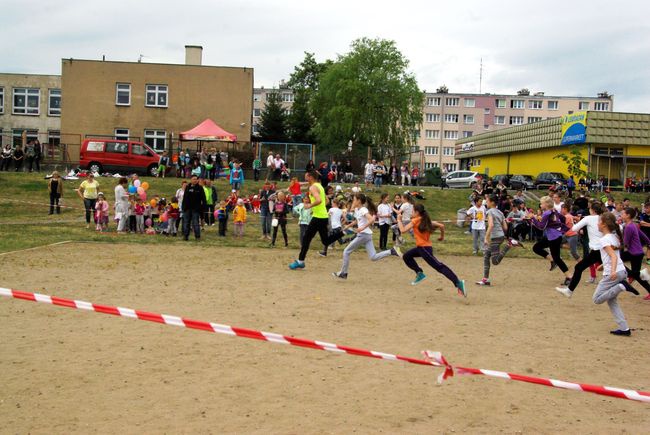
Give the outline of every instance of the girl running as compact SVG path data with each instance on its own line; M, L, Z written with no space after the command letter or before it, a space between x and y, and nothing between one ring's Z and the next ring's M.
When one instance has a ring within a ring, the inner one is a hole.
M372 236L372 226L375 221L377 211L375 206L371 199L364 194L358 193L353 196L352 210L354 208L354 221L349 224L346 228L358 225L355 230L356 236L345 249L343 253L343 263L340 271L332 273L333 276L340 279L347 279L351 253L359 248L363 246L366 250L371 261L377 261L392 255L397 256L402 256L398 248L394 248L376 253Z
M568 285L571 279L567 266L560 256L560 252L562 244L562 225L564 217L554 208L554 201L550 196L545 196L540 199L540 206L543 212L539 219L531 213L527 216L531 221L531 224L536 228L543 231L543 238L533 246L533 251L538 255L550 261L550 269L551 271L558 267L565 275L565 280L564 285ZM546 249L550 248L550 255Z
M439 228L444 235L444 225L436 222L433 222L422 204L416 204L413 209L413 213L411 222L404 226L402 215L400 212L397 218L400 231L405 232L413 230L416 243L416 246L405 253L402 258L405 264L416 273L416 278L410 285L416 285L427 277L414 259L417 257L421 257L434 269L442 274L453 283L459 294L467 297L464 280L460 280L450 268L441 262L433 255L431 239L431 233Z
M636 210L630 207L624 209L621 214L622 219L625 225L623 233L623 239L626 250L620 253L622 262L629 261L631 267L626 269L628 276L635 279L648 293L644 300L650 300L650 284L640 278L641 267L644 257L643 246L650 246L650 240L639 228L633 221L636 216Z

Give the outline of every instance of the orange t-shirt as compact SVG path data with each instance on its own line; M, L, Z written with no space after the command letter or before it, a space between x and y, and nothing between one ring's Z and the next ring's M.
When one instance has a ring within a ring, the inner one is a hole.
M429 232L422 232L418 229L421 218L420 217L416 217L411 220L412 225L413 223L414 238L415 236L416 246L421 247L431 247L432 243L430 239L431 233Z

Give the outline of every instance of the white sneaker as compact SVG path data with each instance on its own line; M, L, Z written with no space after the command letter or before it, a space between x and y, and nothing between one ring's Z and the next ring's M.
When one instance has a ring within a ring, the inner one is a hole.
M568 298L571 298L573 293L567 286L560 286L562 287L557 287L554 289Z

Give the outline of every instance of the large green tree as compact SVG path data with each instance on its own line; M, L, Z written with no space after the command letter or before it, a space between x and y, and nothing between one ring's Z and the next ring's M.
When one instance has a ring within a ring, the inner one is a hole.
M357 145L372 146L379 157L393 157L408 150L413 141L413 131L418 128L422 120L423 93L419 88L413 74L408 71L409 62L397 48L394 41L363 38L353 42L349 53L342 55L319 76L318 87L311 101L311 108L316 120L315 131L320 146L334 152L341 152L352 138Z
M291 141L299 143L314 143L314 136L312 131L314 126L314 119L310 112L309 104L308 93L303 90L294 92L294 100L291 113L287 118L287 125L288 135Z
M287 140L286 121L286 112L281 103L280 94L276 89L267 94L267 100L263 110L260 115L259 130L260 137L262 141L283 142Z

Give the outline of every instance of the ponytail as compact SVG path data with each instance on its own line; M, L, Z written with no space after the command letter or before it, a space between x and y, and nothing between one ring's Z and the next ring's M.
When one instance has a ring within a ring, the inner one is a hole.
M352 196L359 200L368 210L371 215L375 216L377 212L377 209L374 203L370 197L362 193L356 193Z
M432 220L424 207L421 203L417 203L419 204L414 205L414 210L418 213L420 220L418 226L418 231L422 233L433 232L435 229L432 223Z

